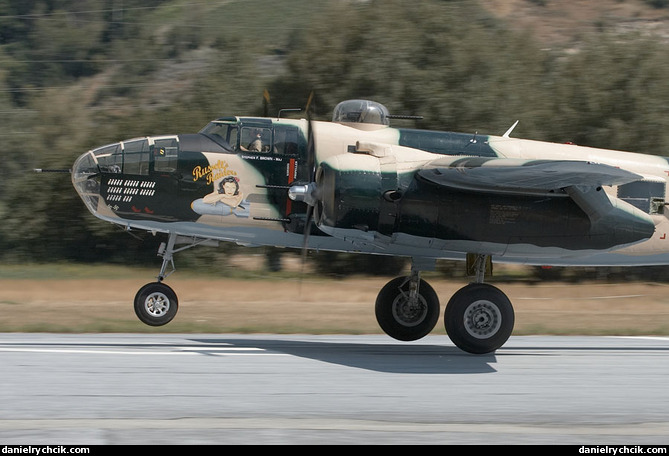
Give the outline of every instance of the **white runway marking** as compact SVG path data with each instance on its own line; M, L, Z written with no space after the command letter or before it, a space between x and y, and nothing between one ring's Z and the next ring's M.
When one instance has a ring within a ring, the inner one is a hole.
M169 350L152 350L144 348L121 350L115 350L91 348L72 349L40 347L6 347L0 346L0 352L56 353L69 354L92 354L99 355L103 354L114 355L140 355L144 356L151 355L196 355L235 356L256 355L279 356L289 356L282 353L267 352L266 350L257 348L229 347L222 348L196 347L174 347Z

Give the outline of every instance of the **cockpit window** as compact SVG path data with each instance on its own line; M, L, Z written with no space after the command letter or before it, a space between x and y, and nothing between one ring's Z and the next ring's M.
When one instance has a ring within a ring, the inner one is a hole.
M262 122L262 119L238 120L220 119L211 122L199 132L203 135L233 151L267 153L285 155L295 155L300 153L300 147L304 148L304 134L299 126L283 123Z
M274 152L279 154L292 155L298 154L298 146L300 135L300 131L297 127L278 125L275 128Z
M272 132L270 128L252 127L242 127L241 133L240 146L241 150L255 152L268 152L271 150L272 138Z
M143 175L149 175L149 147L147 138L142 140L129 141L123 143L123 157L124 163L123 170L124 174Z
M237 151L239 142L238 139L238 130L237 125L218 121L211 122L200 131L200 132L219 144L221 144L227 148L231 148Z
M112 173L121 173L123 169L123 156L121 147L119 143L118 143L100 148L95 151L95 155L101 172Z
M178 154L178 143L176 138L167 138L165 139L156 139L153 146L154 166L155 171L171 173L176 172L177 168Z

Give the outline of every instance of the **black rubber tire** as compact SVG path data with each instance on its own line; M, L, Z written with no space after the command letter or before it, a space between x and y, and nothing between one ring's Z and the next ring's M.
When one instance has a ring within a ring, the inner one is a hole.
M483 283L473 283L462 288L453 295L446 307L444 315L444 323L447 334L454 344L464 351L475 354L484 354L493 352L502 346L512 334L515 318L513 307L507 296L494 286Z
M430 333L438 321L440 313L440 306L437 294L429 284L421 279L419 285L419 296L420 308L412 309L408 307L409 282L406 277L398 277L387 283L380 291L377 297L375 307L376 318L379 325L389 336L402 341L411 341L419 339Z
M170 322L176 315L178 308L178 300L174 291L168 286L160 282L154 282L145 285L137 292L134 302L134 307L137 317L144 323L150 326L161 326Z

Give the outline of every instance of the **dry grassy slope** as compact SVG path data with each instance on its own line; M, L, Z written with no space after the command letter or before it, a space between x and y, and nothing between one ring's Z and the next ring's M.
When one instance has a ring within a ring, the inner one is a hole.
M578 42L584 35L602 30L615 31L637 31L652 32L669 40L669 8L654 8L643 0L487 0L480 3L488 10L496 16L508 22L510 26L518 30L529 30L546 45L571 46Z

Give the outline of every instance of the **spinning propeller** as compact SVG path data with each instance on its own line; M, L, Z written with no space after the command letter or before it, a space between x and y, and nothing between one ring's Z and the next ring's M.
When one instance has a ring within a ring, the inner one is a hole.
M316 170L315 147L312 128L311 109L311 104L313 100L313 92L311 92L308 99L305 109L307 114L308 127L307 164L309 175L309 180L307 184L296 184L291 186L288 191L289 198L294 201L303 202L307 204L307 210L304 231L304 235L303 248L302 253L305 257L308 246L309 234L312 228L314 209L319 200L319 194L317 185L315 179Z

